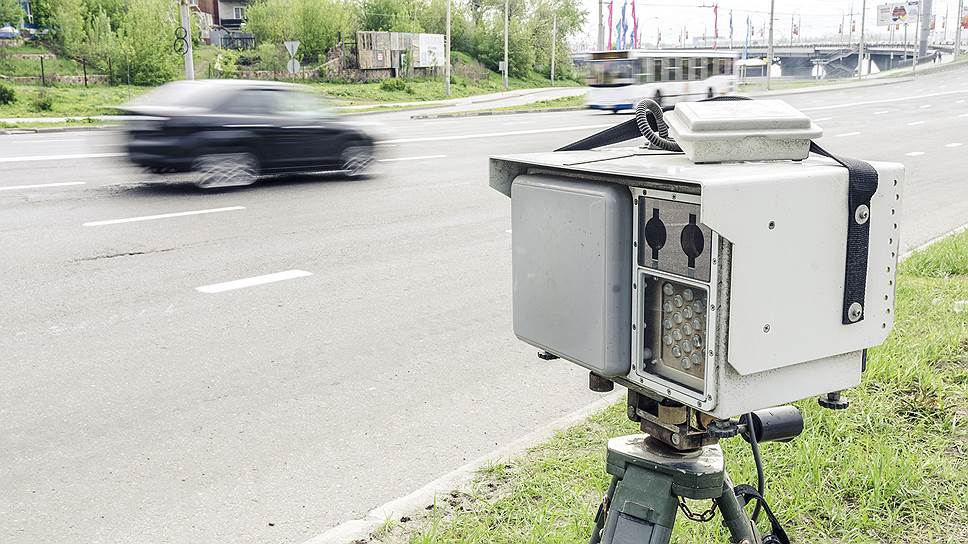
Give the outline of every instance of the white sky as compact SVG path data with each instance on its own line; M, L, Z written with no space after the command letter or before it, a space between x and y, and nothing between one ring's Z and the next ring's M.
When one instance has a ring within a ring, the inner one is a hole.
M636 10L640 26L643 46L655 46L657 31L661 29L662 41L667 44L677 43L682 27L688 28L689 38L702 36L705 31L709 37L713 37L713 3L719 3L719 37L724 44L729 41L729 11L733 12L733 43L742 43L745 38L746 17L749 16L757 38L761 28L768 24L770 0L635 0ZM853 37L856 41L860 28L862 0L776 0L774 34L776 43L789 43L791 31L791 17L801 25L799 39L810 40L836 38L840 25L844 20L844 34L850 30L850 13L854 14L856 29ZM934 0L933 11L937 18L937 38L941 38L941 20L949 13L952 25L945 25L948 39L953 39L957 0ZM575 41L579 49L594 48L597 20L597 0L582 0L589 15L585 35ZM888 28L875 26L877 5L888 2L884 0L867 0L865 35L888 40ZM613 26L619 21L623 4L627 1L627 21L631 29L631 0L614 0L613 13ZM607 0L602 0L605 25L608 19ZM909 30L908 40L913 39L913 25ZM896 40L900 41L903 30L896 32Z

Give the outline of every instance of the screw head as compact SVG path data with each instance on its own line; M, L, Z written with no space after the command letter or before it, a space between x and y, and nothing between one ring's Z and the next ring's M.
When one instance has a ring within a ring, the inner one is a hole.
M852 322L856 322L862 317L863 313L863 307L859 302L854 302L849 306L848 311L848 319Z
M854 216L855 220L858 224L865 224L869 220L870 214L870 208L866 205L862 204L856 208Z
M768 323L763 326L763 331L764 333L768 333L769 332L771 327Z

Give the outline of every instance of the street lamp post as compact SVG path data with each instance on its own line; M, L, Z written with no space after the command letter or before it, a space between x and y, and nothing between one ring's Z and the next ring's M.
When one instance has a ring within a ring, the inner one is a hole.
M509 54L508 50L509 38L509 0L506 0L505 5L504 20L505 18L504 33L504 68L503 81L505 90L509 89Z
M961 43L962 20L963 8L963 0L959 0L955 20L956 18L956 25L954 45L954 58L956 59L960 55Z
M445 65L445 95L449 97L451 93L451 12L451 0L447 0L446 11L446 36Z
M866 6L866 0L862 1L861 21L858 58L858 79L863 79L864 48L865 32Z
M770 15L768 41L768 56L766 64L766 89L770 91L772 65L774 54L774 27L775 5L775 0L771 0L770 7Z

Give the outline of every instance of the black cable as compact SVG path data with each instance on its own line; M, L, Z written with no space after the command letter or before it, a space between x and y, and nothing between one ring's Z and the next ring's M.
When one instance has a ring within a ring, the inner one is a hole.
M760 495L765 497L765 478L762 459L756 435L754 424L753 413L747 414L747 428L746 432L747 438L750 443L757 474L757 490ZM755 523L760 513L761 506L761 502L757 500L751 517Z
M667 151L678 152L683 151L676 142L668 137L668 127L664 120L663 109L658 103L651 99L646 98L638 102L635 109L635 120L638 127L643 136L648 140L653 147Z

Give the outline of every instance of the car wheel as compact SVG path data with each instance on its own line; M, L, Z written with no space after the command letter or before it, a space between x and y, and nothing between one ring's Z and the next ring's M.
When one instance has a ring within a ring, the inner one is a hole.
M359 177L365 174L366 170L373 164L373 146L361 142L355 142L346 147L341 154L340 159L341 169L348 177Z
M239 152L235 153L222 153L204 155L195 160L193 169L200 175L195 184L198 188L209 189L224 187L252 185L258 179L259 171L259 162L256 156L249 152Z

